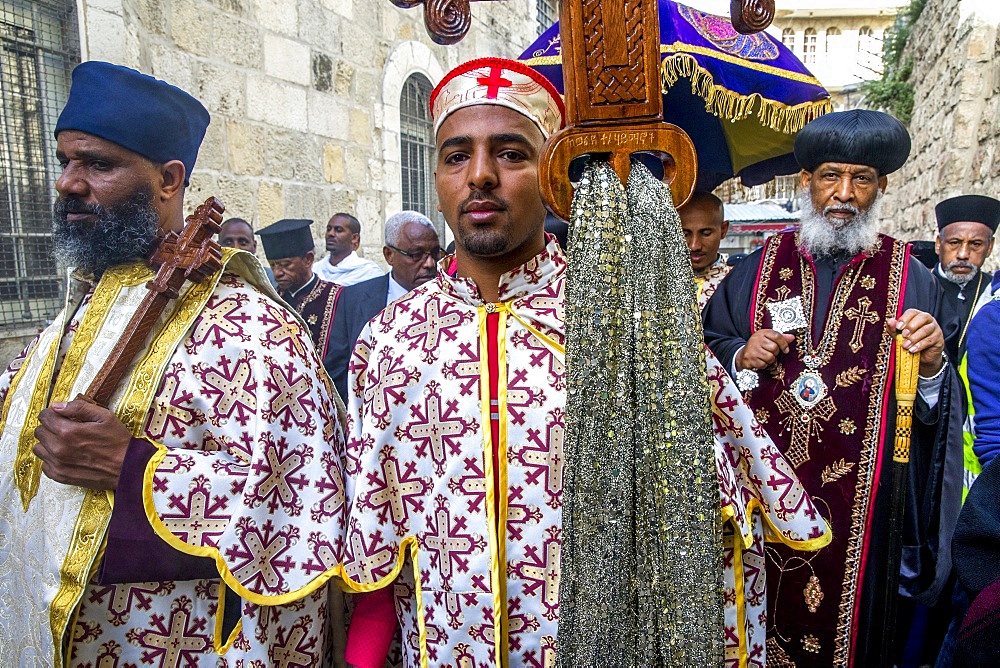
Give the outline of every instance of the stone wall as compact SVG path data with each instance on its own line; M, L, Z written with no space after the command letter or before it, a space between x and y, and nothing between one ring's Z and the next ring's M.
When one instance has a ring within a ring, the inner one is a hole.
M468 58L492 55L515 57L538 35L535 0L473 3L470 35L454 47L434 45L424 29L422 9L401 10L387 0L76 0L82 60L99 59L130 66L175 84L199 98L213 115L186 197L188 212L210 195L218 196L227 207L226 215L247 218L257 229L285 217L313 219L318 257L325 253L323 238L327 219L338 210L353 213L363 222L361 254L382 263L383 221L401 208L399 97L407 77L419 71L435 85L449 69ZM4 367L35 335L34 329L0 331L0 362Z
M1000 140L1000 35L997 30L1000 14L995 0L929 0L914 29L906 51L914 60L915 105L910 128L913 146L908 162L898 173L890 175L883 221L885 231L905 239L933 239L936 232L934 205L941 200L959 194L982 194L1000 197L1000 158L997 154L997 145ZM988 266L998 266L995 256Z
M434 85L449 68L468 58L489 55L517 56L538 33L534 0L473 3L473 26L465 40L453 47L436 46L426 34L421 9L401 10L387 0L79 0L84 59L103 59L131 66L180 86L200 99L213 115L186 198L189 209L213 194L227 205L227 214L247 218L258 228L284 217L313 218L318 257L322 255L326 220L337 211L351 212L363 222L361 254L381 262L383 220L401 209L399 125L399 98L404 82L414 72L424 73Z

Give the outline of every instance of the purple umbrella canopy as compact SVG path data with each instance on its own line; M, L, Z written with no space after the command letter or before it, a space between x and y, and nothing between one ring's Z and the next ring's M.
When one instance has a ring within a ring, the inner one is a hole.
M807 123L833 109L829 94L789 49L764 32L748 35L736 32L728 18L708 14L670 0L659 0L661 75L664 103L664 121L679 126L692 138L698 157L697 190L711 190L736 175L747 187L769 181L776 176L799 171L792 152L795 134ZM549 28L520 56L520 60L546 76L563 92L562 61L558 22Z

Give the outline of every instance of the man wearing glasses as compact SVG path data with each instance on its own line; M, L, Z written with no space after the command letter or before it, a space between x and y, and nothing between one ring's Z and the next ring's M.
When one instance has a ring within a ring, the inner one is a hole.
M436 230L431 220L417 211L403 211L392 216L386 221L383 254L391 269L388 274L343 288L332 326L330 343L324 364L334 381L341 398L346 402L348 366L354 345L365 324L389 304L415 288L434 278L437 272L437 262L442 254Z

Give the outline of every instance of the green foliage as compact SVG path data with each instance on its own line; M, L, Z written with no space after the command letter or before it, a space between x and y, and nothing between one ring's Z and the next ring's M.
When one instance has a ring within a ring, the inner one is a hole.
M913 26L929 0L911 0L910 4L897 14L893 27L886 32L883 48L883 79L866 83L863 88L868 106L890 112L905 123L909 123L912 116L914 97L913 85L910 81L913 69L913 57L904 55L905 48L912 33Z

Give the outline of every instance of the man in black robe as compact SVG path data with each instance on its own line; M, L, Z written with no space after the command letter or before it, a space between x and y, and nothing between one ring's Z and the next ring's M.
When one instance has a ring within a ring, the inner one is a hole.
M965 338L970 320L983 300L991 298L992 273L981 270L983 265L992 252L995 232L1000 221L1000 200L980 195L963 195L944 200L936 206L935 211L939 231L934 245L940 259L933 273L943 289L945 307L957 326L954 331L946 334L946 350L950 358L958 362L965 351Z
M929 271L909 256L906 244L877 233L877 222L888 175L901 167L909 154L910 137L901 123L881 112L854 110L826 115L810 123L796 138L795 154L802 171L802 217L800 230L776 235L761 249L733 268L703 312L706 343L735 377L758 418L790 462L833 529L834 541L808 559L798 559L778 546L768 549L768 581L779 583L768 591L768 665L874 665L893 660L881 640L892 633L885 627L887 569L894 566L886 545L891 515L892 451L896 413L892 374L892 332L903 333L906 349L921 356L900 584L902 627L914 601L933 605L950 571L949 543L960 500L961 426L953 372L943 351L939 289ZM959 445L948 452L949 431Z
M337 284L323 280L313 272L314 256L314 243L311 231L312 221L307 219L282 219L257 232L263 243L265 255L272 271L281 297L303 317L309 329L311 337L321 358L325 357L328 351L333 321L342 287Z

